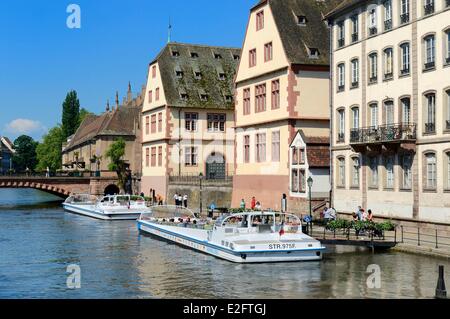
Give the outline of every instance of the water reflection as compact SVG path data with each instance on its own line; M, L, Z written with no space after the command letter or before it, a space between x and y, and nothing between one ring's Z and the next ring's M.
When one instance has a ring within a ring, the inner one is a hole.
M437 265L442 264L450 268L449 261L414 255L391 252L380 254L373 254L365 250L357 250L346 247L330 248L322 262L244 265L234 264L153 238L138 234L135 222L104 222L64 212L52 196L34 190L0 189L0 298L230 298L433 298L437 277ZM78 264L81 268L81 290L71 290L66 287L66 267L70 264ZM366 284L368 276L367 267L372 264L378 264L381 268L381 289L369 289Z

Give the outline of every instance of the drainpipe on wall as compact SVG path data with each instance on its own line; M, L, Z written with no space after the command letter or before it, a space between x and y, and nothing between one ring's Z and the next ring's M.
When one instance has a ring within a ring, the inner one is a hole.
M330 73L329 71L330 77L329 89L330 103L330 188L330 207L334 207L333 199L334 193L333 194L334 187L333 154L332 148L333 144L333 131L334 127L333 104L333 80L334 76L333 53L333 23L329 21L328 24L330 36L329 42L330 54L329 60L330 68Z
M179 147L178 154L179 155L178 162L178 167L179 165L178 172L178 176L181 177L181 142L182 138L181 133L181 109L179 108L178 107L179 125L178 132L179 134L179 138L178 143Z

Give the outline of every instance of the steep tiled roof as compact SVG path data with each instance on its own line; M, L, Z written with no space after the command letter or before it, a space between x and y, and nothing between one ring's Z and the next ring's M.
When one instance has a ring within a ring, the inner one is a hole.
M289 62L293 64L329 65L329 31L323 19L325 14L338 5L342 1L336 0L265 0L260 2L257 6L266 2L268 2L270 6ZM310 49L319 49L319 58L311 58ZM298 20L299 15L306 17L306 25L299 25Z
M344 0L332 10L326 14L325 18L327 19L331 19L336 16L350 8L359 4L361 4L365 2L365 0Z
M329 148L328 146L312 145L307 147L307 156L309 167L314 168L328 168L330 165L330 153Z
M2 146L6 147L6 149L13 153L14 153L14 145L8 138L4 136L0 136L0 148L1 150Z
M218 109L234 109L233 96L234 98L233 82L240 56L241 49L174 43L168 43L152 64L158 61L165 95L168 106L177 107L211 108ZM201 100L200 94L207 94L207 100ZM195 72L200 72L201 78L195 77Z
M75 148L80 145L100 136L132 136L136 134L136 125L138 125L141 111L141 107L136 107L122 106L114 110L98 115L88 115L81 124L77 131L70 140L69 144L65 147L65 151Z

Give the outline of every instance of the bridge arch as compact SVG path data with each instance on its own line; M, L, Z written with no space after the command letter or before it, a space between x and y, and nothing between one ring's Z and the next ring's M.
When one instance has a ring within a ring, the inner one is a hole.
M109 184L111 185L106 186L104 191L104 195L115 195L120 193L120 190L118 186L114 184Z

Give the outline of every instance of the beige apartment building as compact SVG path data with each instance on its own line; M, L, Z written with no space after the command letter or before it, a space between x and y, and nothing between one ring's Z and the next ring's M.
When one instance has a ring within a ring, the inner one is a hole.
M233 174L234 162L234 93L233 82L240 57L240 49L175 43L168 43L149 66L147 85L147 97L143 105L142 118L143 135L142 140L143 166L142 191L147 195L153 190L167 201L173 203L167 196L170 177L198 177L201 173L205 179L223 179Z
M260 2L251 9L241 59L236 78L236 106L235 110L236 142L236 170L233 182L233 194L232 205L238 208L241 198L245 200L248 207L253 196L261 203L263 208L282 209L281 204L284 195L287 199L287 210L299 213L306 213L309 194L307 181L310 176L313 180L312 197L324 201L329 195L330 189L329 166L329 122L330 112L329 89L329 32L323 20L324 14L330 11L338 1L294 0L266 0Z
M333 202L336 209L341 212L353 212L360 205L373 211L374 215L413 221L428 221L450 224L450 0L406 0L362 1L346 0L325 17L331 26L332 62L332 140Z

